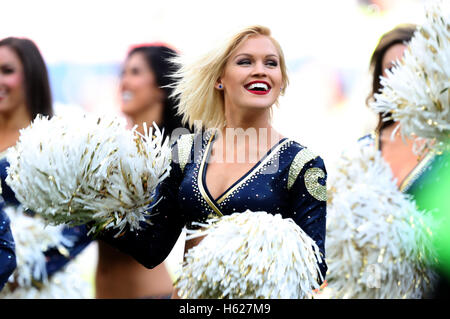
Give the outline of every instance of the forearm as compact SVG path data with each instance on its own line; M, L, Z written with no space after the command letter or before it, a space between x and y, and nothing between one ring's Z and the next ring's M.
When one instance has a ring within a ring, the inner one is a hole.
M122 252L131 256L147 268L154 268L163 262L170 253L172 249L175 245L181 233L184 223L181 221L176 221L161 215L161 218L152 219L152 225L141 223L142 228L138 231L130 231L128 228L123 235L115 237L118 231L108 230L99 233L98 238L104 241Z
M92 241L92 237L87 235L88 230L86 226L82 225L83 226L69 227L64 228L62 232L63 236L73 243L72 245L65 245L62 243L56 247L53 247L44 253L47 259L46 266L46 271L48 276L50 276L64 267L73 259L85 249Z

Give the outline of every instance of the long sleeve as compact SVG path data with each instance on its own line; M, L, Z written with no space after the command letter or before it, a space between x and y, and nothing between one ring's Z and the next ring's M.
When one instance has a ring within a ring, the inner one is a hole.
M7 215L2 209L3 204L2 204L0 196L0 290L3 288L8 279L15 269L16 265L15 246L13 237L11 232L10 225L10 221Z
M47 275L50 276L64 267L69 262L79 254L92 242L92 238L89 236L87 236L88 228L84 225L80 226L70 227L65 227L62 231L63 236L70 240L74 244L70 245L66 245L62 244L58 247L52 248L44 252L47 260L46 263L46 267Z
M324 279L327 269L325 259L325 245L326 223L326 181L327 175L323 160L319 157L314 158L316 159L311 160L304 165L290 190L290 198L293 209L293 213L292 218L302 230L312 238L318 246L324 261L318 264Z
M99 234L99 239L103 240L123 252L130 255L147 268L153 268L163 262L170 253L178 239L186 222L185 217L181 208L178 204L178 192L182 177L182 173L178 161L172 161L170 174L157 188L155 192L156 205L152 207L148 219L148 223L142 222L140 224L142 228L138 231L131 231L127 228L124 234L117 238L114 237L118 230L110 230L104 231ZM172 158L178 158L177 149L174 145Z
M14 192L9 186L6 182L7 175L7 168L9 167L9 163L5 157L4 158L0 158L0 183L1 181L0 189L2 190L1 195L4 199L5 205L11 205L15 206L20 205L20 203L15 196Z
M77 227L65 227L62 232L64 237L73 243L72 245L65 245L62 243L57 247L48 249L47 251L43 252L46 257L46 267L47 275L50 276L62 268L85 248L92 240L91 236L87 236L87 226L79 226ZM7 205L16 206L20 205L20 203L16 198L14 192L6 182L7 170L9 164L5 157L0 160L0 177L1 181L2 195ZM36 280L40 280L42 278L35 278ZM34 213L28 212L32 215Z

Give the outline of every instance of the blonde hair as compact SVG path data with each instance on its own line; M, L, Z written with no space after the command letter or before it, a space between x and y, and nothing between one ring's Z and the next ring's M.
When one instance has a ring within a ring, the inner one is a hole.
M223 73L226 64L229 58L240 44L248 38L252 36L262 35L270 38L279 53L280 65L282 76L282 89L280 95L284 94L286 88L289 82L287 74L286 63L283 52L280 45L275 39L271 37L271 32L269 28L259 25L255 25L243 29L231 37L220 46L204 55L194 62L188 63L183 63L183 57L177 57L172 61L180 65L179 71L173 75L177 79L174 88L173 96L178 99L178 114L182 116L182 123L188 123L190 127L193 127L196 121L201 121L201 127L195 127L198 129L203 128L207 129L214 128L219 128L225 126L224 103L223 92L214 88L217 81Z

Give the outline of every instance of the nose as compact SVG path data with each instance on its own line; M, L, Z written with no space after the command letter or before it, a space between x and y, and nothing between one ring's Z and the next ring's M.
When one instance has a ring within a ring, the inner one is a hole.
M254 65L254 67L252 71L252 75L257 76L265 76L266 74L265 66L264 65L263 61L257 61Z
M120 78L119 87L121 91L125 90L127 88L128 84L128 76L126 74L122 74L122 76Z

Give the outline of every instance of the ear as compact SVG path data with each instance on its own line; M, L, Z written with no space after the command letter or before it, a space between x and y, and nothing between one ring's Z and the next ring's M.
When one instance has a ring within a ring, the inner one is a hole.
M216 82L214 86L215 88L219 90L223 90L223 85L220 78L216 81Z

